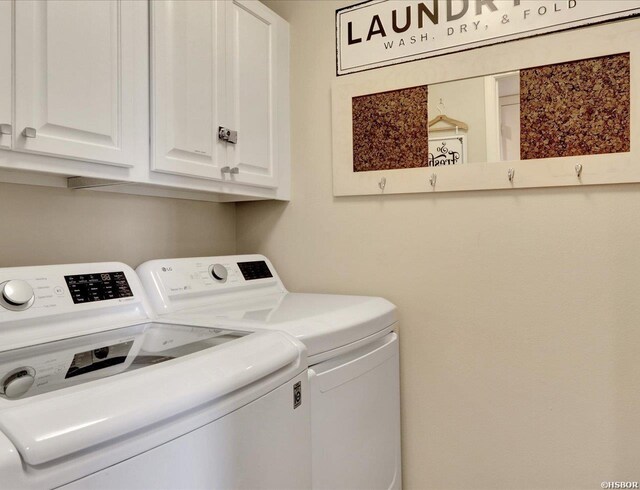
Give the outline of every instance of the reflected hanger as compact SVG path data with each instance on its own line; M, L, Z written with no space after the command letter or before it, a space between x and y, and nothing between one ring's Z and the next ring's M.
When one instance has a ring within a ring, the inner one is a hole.
M437 108L440 114L428 122L428 127L431 132L444 131L448 131L455 128L456 135L459 129L463 130L468 131L468 125L463 122L449 117L444 114L444 104L441 98L437 106ZM449 127L443 127L433 128L431 127L439 123L444 123L449 125Z

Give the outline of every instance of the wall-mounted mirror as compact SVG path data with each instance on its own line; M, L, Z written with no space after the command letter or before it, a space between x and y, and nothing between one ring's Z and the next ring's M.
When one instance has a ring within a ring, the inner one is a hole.
M630 53L617 54L525 69L362 96L353 98L353 153L354 171L440 166L479 162L497 162L625 152L630 152Z

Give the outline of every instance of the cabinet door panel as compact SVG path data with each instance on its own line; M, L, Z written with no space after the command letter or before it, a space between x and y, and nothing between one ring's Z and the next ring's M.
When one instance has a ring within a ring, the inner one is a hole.
M220 103L224 100L224 46L222 2L180 1L152 2L152 127L153 141L152 170L202 178L221 179L220 168L225 159L225 143L217 139L218 127L221 123Z
M3 1L0 4L0 65L3 69L0 69L0 126L0 148L11 148L11 138L10 129L12 122L12 14L13 2Z
M25 0L16 3L16 106L15 149L124 166L146 164L148 153L141 143L146 143L148 102L145 90L147 86L146 58L140 56L140 43L146 43L146 3L131 1L98 1L92 2L65 0L50 2ZM27 137L21 132L28 127L36 129L35 137Z
M238 130L238 144L228 146L228 160L231 166L237 166L240 172L233 177L236 181L251 184L272 187L277 186L277 133L278 129L277 96L280 57L278 36L283 34L278 24L283 22L279 17L259 2L251 2L234 0L227 2L227 56L228 70L227 79L229 122L232 128Z

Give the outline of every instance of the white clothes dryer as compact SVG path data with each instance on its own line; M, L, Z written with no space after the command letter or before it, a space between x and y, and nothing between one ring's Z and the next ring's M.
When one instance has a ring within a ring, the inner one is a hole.
M153 307L160 318L188 324L253 331L284 331L294 336L306 345L310 368L308 372L311 395L312 455L312 486L316 489L400 489L401 484L399 355L395 305L382 298L357 296L291 293L287 291L269 260L259 254L232 256L171 259L149 261L138 267L137 272Z
M102 489L236 489L310 488L310 409L305 348L297 339L279 332L242 332L233 330L151 321L148 301L133 269L119 262L0 269L0 487L10 489L81 488Z

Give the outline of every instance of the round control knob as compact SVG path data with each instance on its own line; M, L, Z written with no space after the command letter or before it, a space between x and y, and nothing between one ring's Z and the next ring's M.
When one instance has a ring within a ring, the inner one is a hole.
M209 272L212 277L216 280L223 283L227 281L228 272L225 266L221 264L214 264L209 267Z
M0 284L0 289L1 293L0 298L0 304L7 309L16 311L25 310L32 306L34 299L34 293L32 288L26 281L20 280L11 280Z
M27 368L21 368L5 379L3 383L3 390L6 397L10 399L17 398L25 394L30 389L34 382L35 378L33 369Z

